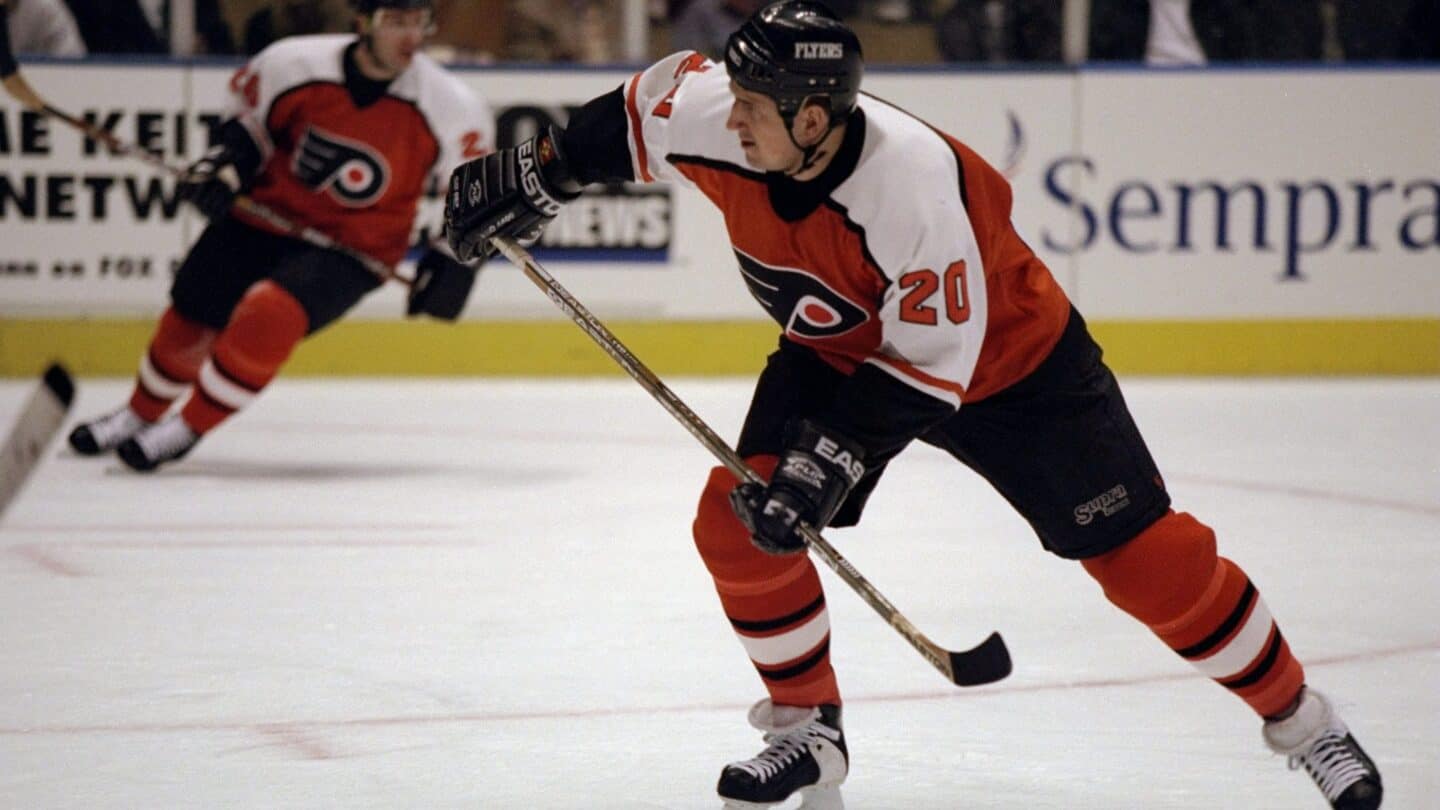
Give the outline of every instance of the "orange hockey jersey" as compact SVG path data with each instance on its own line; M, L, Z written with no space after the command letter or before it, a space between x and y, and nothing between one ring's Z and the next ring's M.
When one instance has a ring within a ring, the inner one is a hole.
M1004 389L1036 368L1056 343L1067 321L1070 304L1047 268L1018 235L1011 222L1012 192L1005 178L962 143L880 99L862 95L843 144L817 183L797 183L749 169L735 133L725 127L732 100L725 70L693 53L678 53L636 75L623 87L635 179L643 181L667 180L698 188L721 210L746 285L792 341L812 348L831 365L848 372L868 363L915 390L956 408ZM796 210L788 210L775 191L788 182L795 190L814 185L825 195Z
M261 152L262 164L250 193L255 200L298 223L318 229L337 241L394 265L407 251L421 197L433 181L443 185L456 165L494 150L494 117L483 100L424 54L417 54L410 67L390 83L386 93L373 103L359 107L345 86L344 52L357 38L347 35L321 35L283 39L258 54L231 79L231 115L243 124ZM235 214L258 228L273 230L265 222Z

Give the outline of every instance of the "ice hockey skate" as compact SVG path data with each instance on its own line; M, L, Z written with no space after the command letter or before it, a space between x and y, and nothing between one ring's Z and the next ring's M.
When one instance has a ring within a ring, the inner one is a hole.
M146 472L153 470L162 464L180 459L198 443L199 435L188 426L177 413L143 429L119 445L116 452L124 464L137 471Z
M1335 810L1374 810L1381 805L1383 790L1378 770L1336 713L1329 698L1305 686L1298 709L1286 719L1267 722L1263 729L1264 737L1271 750L1288 757L1289 767L1294 770L1304 767Z
M112 450L150 424L141 419L129 406L125 405L110 413L81 424L74 428L68 436L68 443L77 453L87 456L95 456Z
M841 725L841 708L833 705L814 707L776 706L767 697L755 704L749 712L749 723L763 732L767 747L754 758L729 764L722 770L717 789L727 810L749 810L775 807L799 791L803 800L799 810L844 810L839 787L848 774L848 754Z

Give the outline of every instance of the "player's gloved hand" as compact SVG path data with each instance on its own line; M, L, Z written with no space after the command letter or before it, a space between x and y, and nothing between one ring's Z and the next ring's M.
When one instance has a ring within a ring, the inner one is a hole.
M752 542L763 551L773 554L787 554L803 550L806 544L796 529L802 521L818 531L832 519L847 495L865 473L864 450L852 440L804 419L789 430L784 451L769 484L743 483L731 491L730 500L735 514L750 531Z
M559 212L562 204L579 196L582 186L572 175L561 148L559 131L551 125L534 137L510 149L505 149L463 164L452 173L447 196L446 221L450 244L459 260L466 261L495 252L488 240L498 236L509 236L521 242L532 242Z
M178 198L191 203L208 219L214 220L224 216L229 210L242 186L242 179L236 163L240 159L232 150L222 143L214 146L202 157L186 168L179 178L176 190Z
M475 282L478 268L459 262L440 249L432 248L424 253L417 264L416 273L408 293L406 315L412 317L423 313L445 321L455 321L463 309Z

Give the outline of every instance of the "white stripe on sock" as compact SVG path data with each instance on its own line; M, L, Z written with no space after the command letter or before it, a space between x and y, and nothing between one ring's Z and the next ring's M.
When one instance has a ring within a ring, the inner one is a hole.
M1240 674L1263 652L1274 622L1263 600L1257 595L1250 614L1239 632L1230 640L1209 657L1192 661L1197 668L1213 679L1225 680Z
M758 638L736 633L749 656L757 665L775 665L798 658L813 649L823 640L830 629L827 610L824 608L798 627L777 635Z
M172 400L180 396L189 388L189 384L174 381L155 368L147 351L142 357L138 374L142 386L150 393L159 398Z
M216 401L237 411L242 409L253 401L256 394L228 379L216 368L212 360L207 359L200 372L199 382L206 394Z

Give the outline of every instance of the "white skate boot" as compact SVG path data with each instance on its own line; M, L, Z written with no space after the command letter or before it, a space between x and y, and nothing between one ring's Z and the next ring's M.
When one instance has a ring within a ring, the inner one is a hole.
M125 464L136 471L145 472L152 471L161 464L180 459L192 449L200 438L184 421L179 414L174 414L145 428L119 445L116 453Z
M717 788L727 810L759 810L780 804L797 791L802 794L801 810L844 810L839 787L848 774L848 753L841 725L840 706L828 705L812 707L776 706L767 697L755 704L749 712L749 723L763 732L767 747L754 758L729 764L723 769Z
M1263 729L1264 739L1272 750L1288 757L1289 767L1294 770L1304 767L1335 810L1374 810L1380 806L1383 792L1380 775L1375 765L1358 744L1325 696L1306 686L1302 693L1300 705L1292 715L1282 720L1267 722Z
M68 443L80 455L92 456L109 452L150 424L141 419L129 406L125 405L110 413L81 424L74 428L68 437Z

